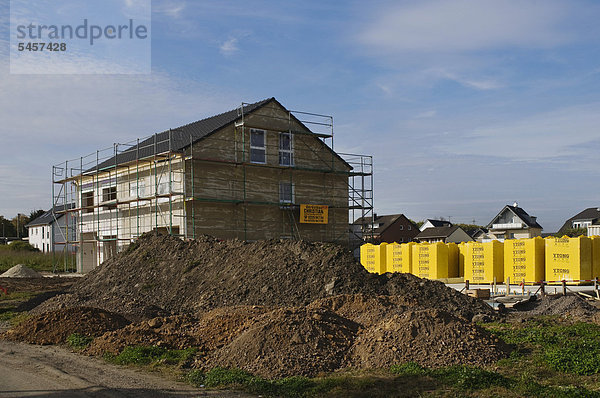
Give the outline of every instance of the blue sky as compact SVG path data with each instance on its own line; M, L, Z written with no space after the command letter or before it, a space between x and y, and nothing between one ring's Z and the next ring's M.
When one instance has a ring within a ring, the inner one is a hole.
M375 165L375 204L377 213L403 213L415 220L443 216L457 222L488 223L504 205L516 201L532 215L536 215L545 232L554 232L565 220L586 207L600 206L598 159L600 147L600 3L592 1L439 0L435 1L223 1L161 0L152 1L152 75L9 75L8 59L8 0L0 0L0 214L8 216L50 206L51 165L106 147L235 108L243 101L250 102L273 96L290 109L334 115L336 151L373 154ZM140 0L123 0L124 8Z

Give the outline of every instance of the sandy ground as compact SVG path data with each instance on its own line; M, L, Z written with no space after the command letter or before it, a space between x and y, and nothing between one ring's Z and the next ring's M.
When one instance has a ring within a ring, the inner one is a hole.
M185 384L165 379L159 376L109 364L99 359L76 354L58 346L37 346L0 340L0 397L67 397L109 397L113 398L130 397L218 397L229 398L250 396L242 393L223 391L208 391L195 389Z

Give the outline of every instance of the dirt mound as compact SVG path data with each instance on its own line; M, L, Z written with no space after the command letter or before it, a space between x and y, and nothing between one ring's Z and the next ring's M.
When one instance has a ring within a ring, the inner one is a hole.
M359 325L332 312L324 309L289 308L279 309L265 315L230 343L213 353L202 366L208 369L216 366L240 368L268 378L285 377L295 375L314 376L322 372L329 372L339 369L343 362L348 349L352 344Z
M367 272L346 249L336 245L301 241L261 241L250 243L235 240L221 241L207 236L187 242L173 237L146 234L127 250L108 260L76 284L71 291L72 295L52 298L42 305L38 312L81 304L120 312L134 320L145 319L172 314L189 313L226 306L247 305L302 306L318 299L340 294L397 295L419 305L443 309L468 319L479 313L493 314L493 310L483 302L463 295L439 282L423 280L412 275L400 274L373 275Z
M271 310L270 308L254 306L240 306L236 307L224 307L202 314L198 317L185 315L155 318L131 324L121 329L109 332L95 339L86 350L86 354L101 355L105 352L116 354L128 346L143 345L155 345L175 349L194 347L199 349L201 355L205 355L230 342L242 332L257 317Z
M528 317L548 315L557 315L574 320L591 321L597 318L600 314L600 310L578 295L547 295L538 300L528 302L518 308L523 311L516 315Z
M1 274L0 273L0 277L5 278L44 278L41 274L34 270L22 264L18 264L9 269L5 272Z
M423 366L436 367L458 364L480 365L494 362L507 356L510 350L506 344L492 336L488 332L472 323L444 311L430 310L411 311L401 314L396 314L360 332L348 354L347 366L366 369L373 368L383 368L410 361L416 362Z
M6 332L2 337L8 340L18 341L22 341L34 344L57 344L64 343L69 335L76 333L89 336L99 336L107 331L119 329L129 324L129 321L120 315L96 308L81 307L56 310L28 318L13 329Z
M307 307L312 309L323 308L329 309L339 315L359 324L364 327L370 327L380 322L384 319L394 314L398 314L402 313L408 309L416 307L417 303L411 300L407 300L401 296L370 296L362 294L357 294L353 295L340 295L316 300Z

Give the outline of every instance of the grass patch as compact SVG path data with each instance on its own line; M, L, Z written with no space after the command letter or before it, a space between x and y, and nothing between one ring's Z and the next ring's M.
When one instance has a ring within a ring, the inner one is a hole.
M154 366L159 365L180 365L191 358L195 354L197 350L192 348L181 350L173 350L155 346L135 346L131 347L127 347L117 355L104 354L104 358L110 362L122 365L150 365Z
M53 271L53 255L50 253L45 253L29 251L15 251L9 249L10 245L0 245L0 274L18 264L22 264L37 271ZM59 256L57 256L56 261L59 261Z
M600 326L582 322L571 324L562 324L555 318L542 318L528 321L524 325L494 324L486 328L508 343L517 346L517 355L530 352L533 360L542 363L556 371L580 375L592 375L600 373Z
M82 350L88 347L91 342L93 341L93 337L89 336L87 336L77 333L73 333L67 337L67 344L72 348L78 350Z

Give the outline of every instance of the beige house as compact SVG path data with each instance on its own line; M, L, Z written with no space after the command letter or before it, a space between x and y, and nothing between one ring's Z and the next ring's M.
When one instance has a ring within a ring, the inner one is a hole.
M486 227L489 230L488 235L491 240L498 240L502 241L506 239L525 239L540 236L543 229L541 225L537 222L536 216L531 216L515 202L512 206L506 205L492 220Z
M352 176L352 165L335 152L327 142L333 134L315 132L273 97L170 130L127 144L119 144L104 157L100 152L60 167L55 166L54 175L68 175L67 179L55 178L55 202L73 200L77 205L73 211L77 216L77 233L72 242L78 246L77 268L80 273L88 271L127 246L143 233L153 231L192 239L204 234L224 239L258 240L265 239L300 239L348 244L349 212L349 180ZM310 114L312 120L318 115Z

